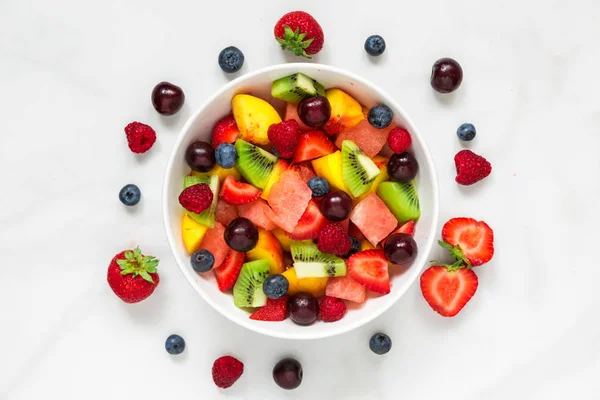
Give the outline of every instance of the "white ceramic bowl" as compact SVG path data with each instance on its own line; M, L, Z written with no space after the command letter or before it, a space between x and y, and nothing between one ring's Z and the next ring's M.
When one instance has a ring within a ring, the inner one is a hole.
M234 322L253 331L275 337L289 339L312 339L328 337L350 331L371 321L396 303L419 276L428 259L435 237L438 220L439 194L437 178L429 150L420 132L402 108L386 93L371 83L353 74L337 68L316 64L293 63L269 67L245 75L229 83L212 96L187 122L180 133L167 165L163 188L163 207L164 221L169 244L176 261L184 275L197 292L216 310ZM390 269L392 287L390 294L383 296L370 295L366 302L360 305L352 305L344 318L334 323L317 322L310 326L298 326L289 319L282 322L264 322L251 320L247 311L235 308L231 294L219 292L213 273L197 275L190 265L189 256L183 244L180 224L184 211L178 202L178 196L182 189L183 179L190 171L184 159L185 151L189 144L197 140L210 141L213 126L221 118L231 112L231 99L237 93L248 93L269 100L272 80L300 72L320 81L326 88L337 87L349 93L362 104L371 107L378 103L384 103L394 111L394 123L407 128L412 135L412 150L420 165L417 183L422 215L416 226L415 238L419 251L416 259L408 269L397 266Z

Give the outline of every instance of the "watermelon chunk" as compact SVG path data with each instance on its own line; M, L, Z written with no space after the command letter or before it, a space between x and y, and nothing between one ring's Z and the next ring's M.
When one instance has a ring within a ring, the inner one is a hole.
M312 191L296 172L292 171L287 171L282 174L279 181L274 184L270 191L268 200L272 210L269 216L275 224L287 232L292 232L307 208L308 204L312 197Z
M224 239L225 228L220 222L215 222L214 227L206 232L201 244L201 248L208 250L213 254L215 260L213 268L218 268L223 262L227 256L230 250Z
M264 200L260 198L252 202L244 205L237 206L237 211L240 217L246 218L252 221L256 225L270 231L276 227L276 226L268 215L272 212L268 204Z
M299 124L301 132L307 132L311 130L313 129L309 127L302 122L298 115L297 110L297 105L287 103L284 120L295 120Z
M346 276L329 278L326 289L326 296L334 297L358 303L364 302L366 297L366 291L365 287L358 283L348 274Z
M229 225L232 220L238 217L238 212L235 206L228 203L222 200L218 200L217 204L216 213L216 220L225 226Z
M382 200L376 194L372 194L356 205L350 216L351 221L356 225L370 243L375 247L382 240L386 238L397 226L397 220Z
M342 148L342 142L345 140L350 140L357 144L360 148L368 157L372 158L380 152L387 141L387 137L393 126L383 129L377 129L370 125L367 119L364 119L355 126L341 132L336 139L335 145L340 149Z

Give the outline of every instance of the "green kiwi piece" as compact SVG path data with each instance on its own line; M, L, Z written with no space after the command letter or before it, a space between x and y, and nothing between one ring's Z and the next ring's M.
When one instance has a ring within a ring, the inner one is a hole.
M265 305L267 300L266 296L263 291L263 283L268 275L270 268L269 261L262 259L243 264L242 268L233 289L234 305L240 308L251 307L260 307Z
M383 201L401 224L413 220L419 219L421 213L418 193L414 181L406 183L388 181L390 182L381 182L377 188L377 194Z
M345 139L342 143L342 176L344 183L348 188L354 197L359 197L368 192L375 178L380 174L380 170L374 162L352 141Z
M184 189L195 184L208 184L213 194L213 200L208 209L199 214L187 212L191 219L201 224L210 228L214 227L216 216L216 210L219 193L220 184L218 176L215 175L211 176L186 176L184 179Z
M235 144L238 157L236 164L237 169L246 180L253 185L259 188L264 188L278 158L272 154L259 147L241 139L238 139Z
M271 94L275 98L280 99L292 104L297 104L306 97L313 97L317 95L325 96L325 89L320 83L306 75L298 73L277 80L273 82Z
M344 260L331 254L326 254L319 251L317 245L310 241L295 241L291 243L290 248L294 262L294 266L298 279L306 278L346 276L346 265Z

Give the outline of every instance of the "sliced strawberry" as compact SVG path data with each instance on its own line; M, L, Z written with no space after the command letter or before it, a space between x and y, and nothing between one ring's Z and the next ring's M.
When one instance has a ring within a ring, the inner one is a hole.
M251 314L249 318L254 320L265 321L282 321L286 319L288 314L288 298L285 296L275 300L271 299L267 299L267 303L262 307L252 314Z
M239 135L239 130L234 118L232 115L228 115L216 123L213 129L212 142L213 148L216 148L220 144L225 142L228 143L234 143L237 139Z
M334 153L337 149L334 144L330 141L324 133L320 131L310 131L300 135L294 156L293 162L296 163L310 160Z
M232 250L230 250L228 255L219 267L214 270L219 289L223 292L232 289L236 282L245 260L245 253Z
M220 194L220 198L230 204L239 205L247 204L259 198L263 191L247 183L240 182L236 182L233 176L227 176L223 182Z
M475 273L471 269L463 268L456 269L452 266L432 266L421 275L420 282L421 289L424 297L433 310L446 317L452 317L459 313L476 292L478 285L478 279Z
M377 293L386 294L390 293L390 284L388 270L388 262L385 257L383 250L365 250L352 255L348 260L348 270L353 279L357 282L361 284L367 289Z
M485 222L463 217L450 219L443 227L442 232L442 238L444 242L439 242L441 246L449 249L453 257L459 260L464 260L468 265L477 266L484 264L491 260L494 254L494 245L493 243L494 235L492 230Z
M415 223L415 222L411 220L404 224L400 227L391 233L388 237L397 233L404 233L414 237ZM382 245L385 246L385 242L387 241L387 237L383 242Z
M292 240L300 240L313 239L317 237L319 232L328 222L321 212L319 206L315 200L311 198L304 213L301 217L293 231L287 234Z

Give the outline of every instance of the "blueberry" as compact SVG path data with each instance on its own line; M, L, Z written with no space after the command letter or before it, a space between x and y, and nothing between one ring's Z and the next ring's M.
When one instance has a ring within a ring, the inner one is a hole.
M327 180L321 177L313 177L307 183L309 187L312 191L312 197L321 197L329 193L329 184Z
M351 249L346 254L341 257L346 258L347 258L356 253L360 251L361 247L361 243L360 242L356 237L352 236L350 236L351 244Z
M379 35L370 35L366 40L364 46L365 50L369 55L374 56L380 56L384 52L386 48L386 44L384 39Z
M266 278L263 284L263 291L268 298L273 299L278 299L286 295L288 291L289 287L289 283L286 277L280 274L271 275Z
M242 68L244 61L244 55L237 47L231 46L222 50L219 55L218 60L219 65L224 72L229 73L233 73L238 71Z
M387 127L391 124L393 117L393 112L387 105L379 104L370 109L368 113L368 122L374 127L378 129L383 129Z
M457 130L457 134L460 140L466 141L470 141L474 139L476 135L476 130L473 124L467 123L463 123Z
M383 333L375 333L371 338L369 342L369 346L372 351L380 356L389 352L392 346L392 342L389 336Z
M185 341L180 335L172 334L166 339L165 346L166 351L170 354L175 355L181 354L185 348Z
M133 206L139 203L141 196L141 192L138 186L132 184L128 184L121 189L119 193L119 200L124 204L128 206Z
M272 147L272 149L271 153L277 157L277 158L281 158L280 154L277 151L275 147Z
M217 146L215 151L215 155L216 163L222 167L226 169L233 168L238 158L237 152L235 148L232 144L228 143L222 143Z
M213 254L209 251L205 249L202 249L197 251L192 254L190 259L192 267L196 272L200 272L202 273L211 270L214 264L215 260Z

